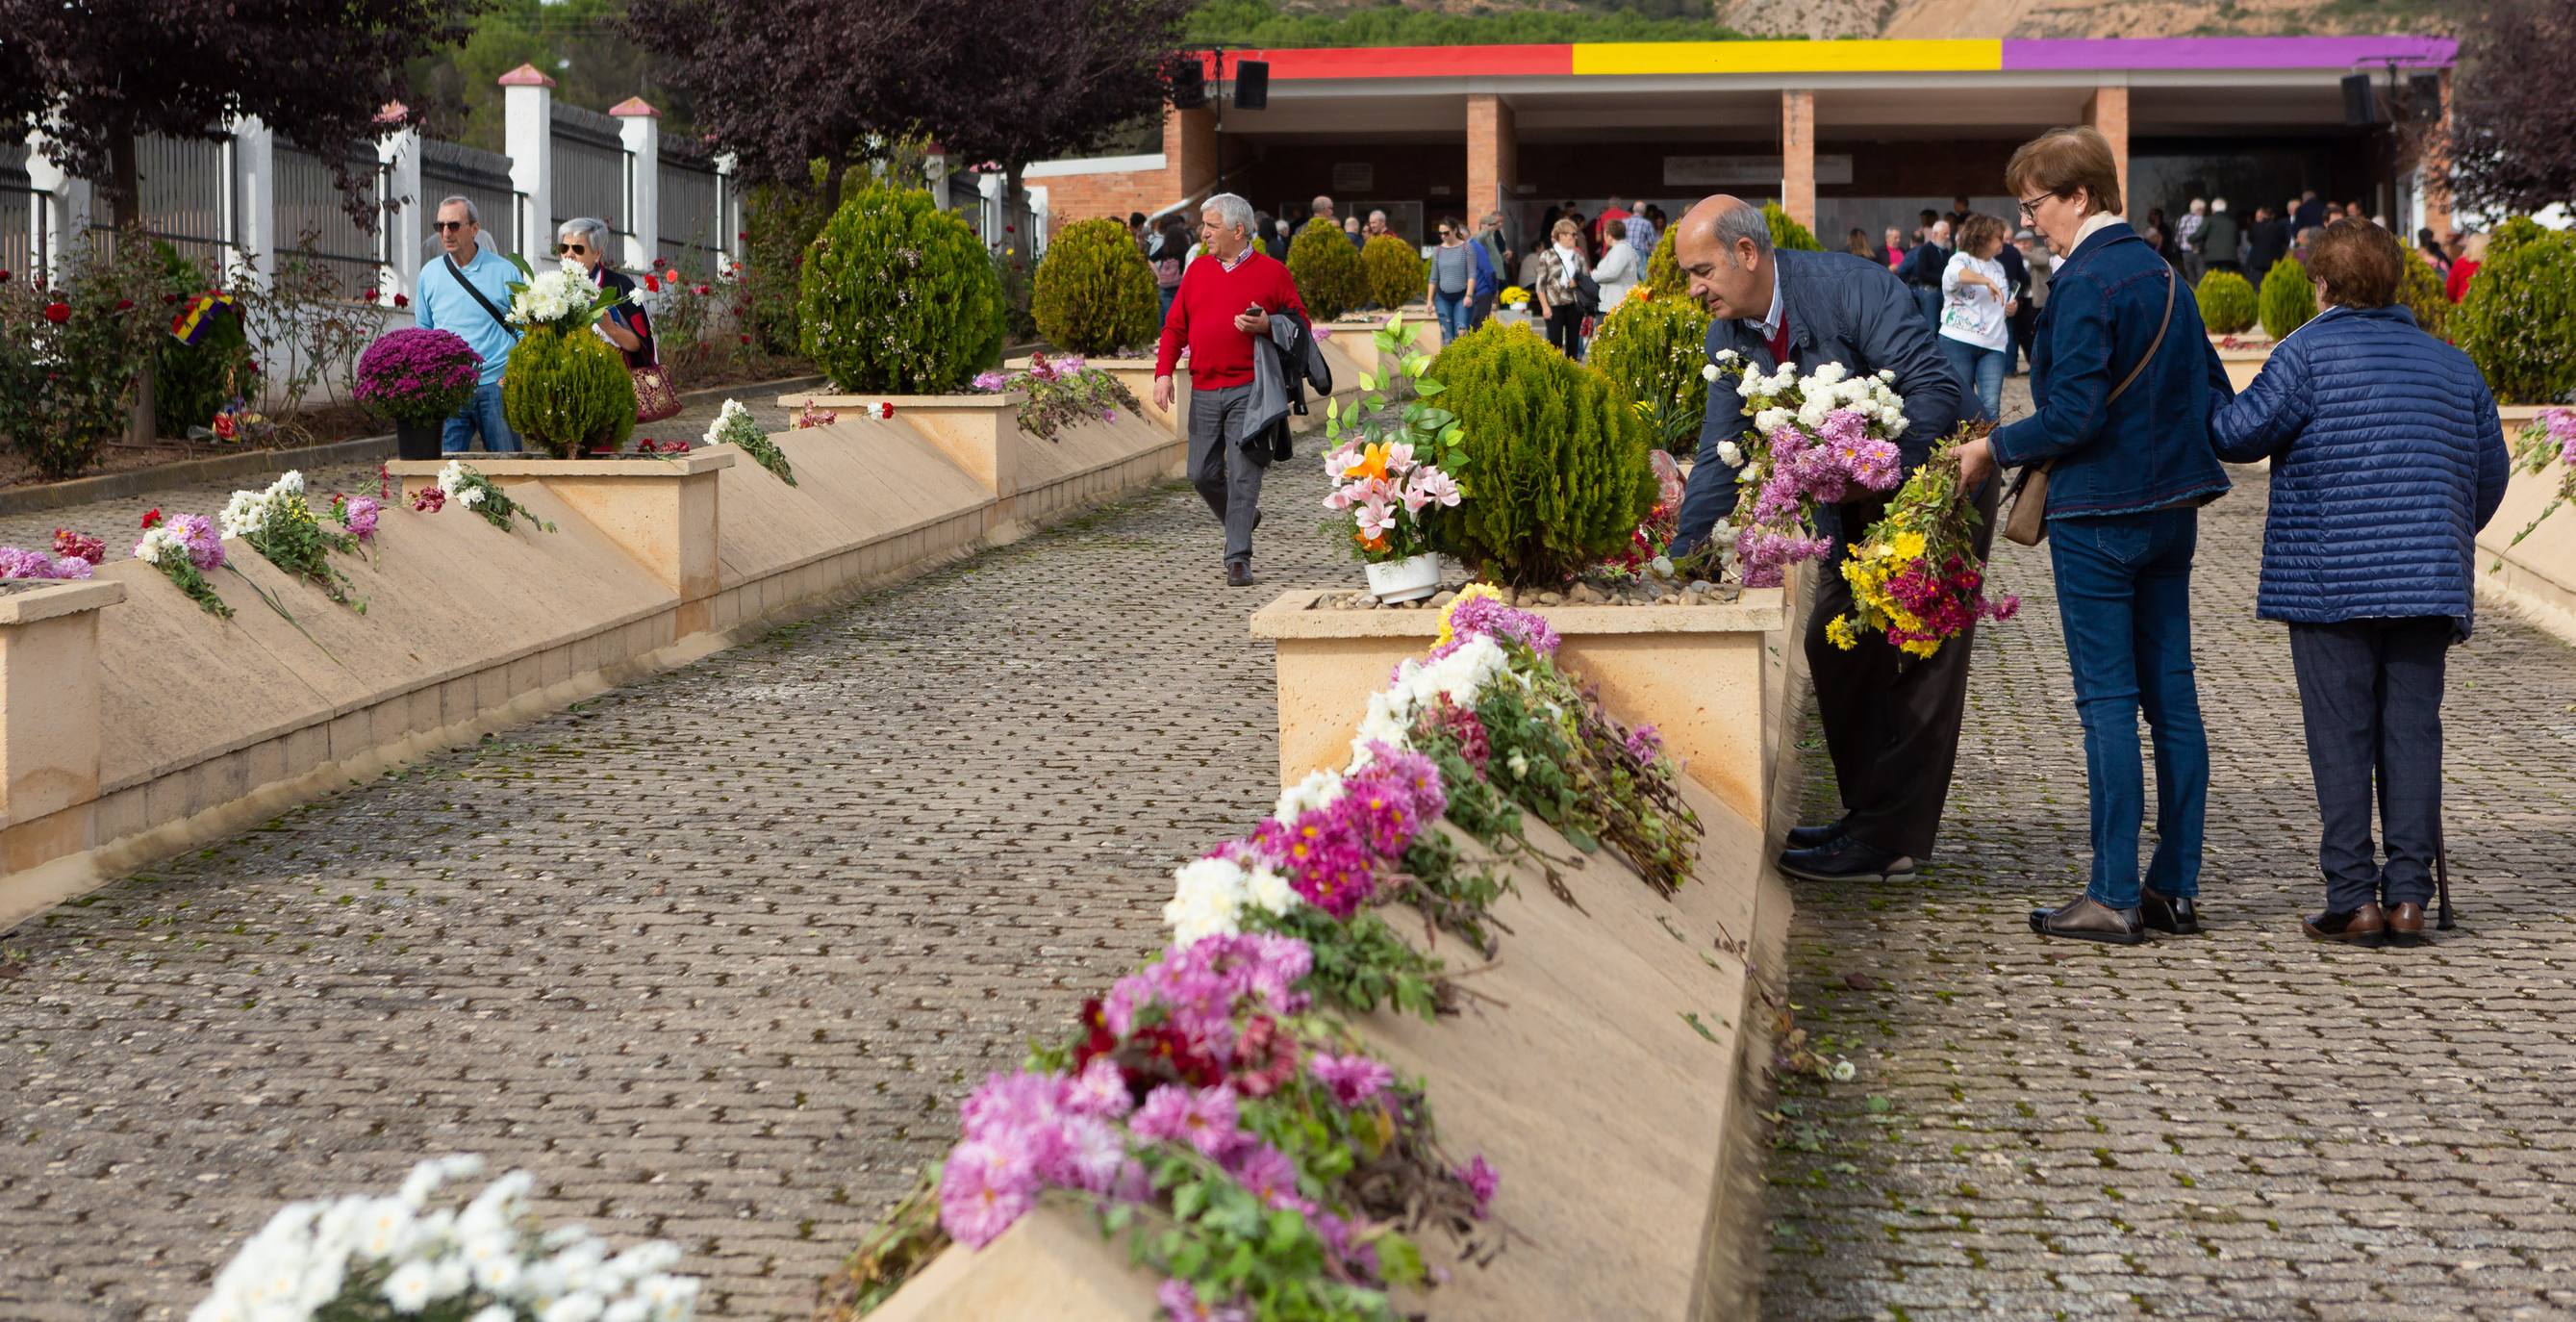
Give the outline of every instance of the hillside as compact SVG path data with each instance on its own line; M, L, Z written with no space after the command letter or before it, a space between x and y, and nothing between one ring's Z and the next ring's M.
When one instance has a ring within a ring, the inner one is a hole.
M1581 40L1704 40L1740 36L1829 38L2098 37L2456 31L2462 7L2430 0L1373 0L1209 0L1190 24L1192 39L1261 46L1328 46L1542 42Z

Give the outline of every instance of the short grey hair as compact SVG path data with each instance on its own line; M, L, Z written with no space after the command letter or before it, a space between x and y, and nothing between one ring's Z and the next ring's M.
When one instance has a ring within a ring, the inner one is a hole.
M604 222L596 218L580 217L564 221L558 226L557 239L576 235L584 237L591 252L606 256L610 231Z
M1254 223L1254 208L1245 198L1231 193L1222 193L1210 197L1201 207L1202 217L1207 212L1213 211L1218 215L1220 226L1238 229L1249 235Z
M467 222L480 226L479 208L470 198L460 195L452 195L442 199L434 210L433 215L451 205L459 205L464 208Z
M1713 234L1723 251L1732 252L1739 240L1751 240L1758 256L1768 256L1772 251L1772 240L1767 219L1763 209L1750 203L1743 203L1718 215L1712 225Z

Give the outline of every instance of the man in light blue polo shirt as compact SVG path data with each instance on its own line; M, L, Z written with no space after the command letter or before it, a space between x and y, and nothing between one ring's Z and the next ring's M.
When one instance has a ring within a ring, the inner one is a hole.
M468 453L479 430L486 450L497 453L519 452L522 445L503 417L501 381L517 335L495 314L507 312L512 296L507 286L519 276L512 263L480 243L479 215L472 200L451 196L440 203L436 221L442 252L420 271L416 318L419 328L446 330L462 338L483 359L477 390L463 409L445 422L441 449L446 454Z

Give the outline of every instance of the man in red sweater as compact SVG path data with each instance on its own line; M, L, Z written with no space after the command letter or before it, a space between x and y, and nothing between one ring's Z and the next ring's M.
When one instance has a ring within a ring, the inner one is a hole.
M1173 375L1182 346L1189 348L1193 385L1188 420L1189 466L1194 485L1225 529L1225 579L1230 586L1249 586L1253 527L1259 522L1258 498L1268 454L1255 455L1241 443L1253 391L1255 343L1270 334L1272 314L1294 309L1300 318L1307 316L1288 268L1252 243L1253 209L1242 197L1222 193L1206 201L1201 213L1202 258L1188 265L1161 334L1154 385L1155 406L1169 411L1175 394Z

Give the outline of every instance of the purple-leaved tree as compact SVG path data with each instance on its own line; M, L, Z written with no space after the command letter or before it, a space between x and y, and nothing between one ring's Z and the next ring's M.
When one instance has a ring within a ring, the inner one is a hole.
M2463 28L2459 65L2453 84L2448 151L2455 201L2468 208L2531 213L2554 203L2576 201L2576 85L2552 71L2576 67L2576 4L2568 0L2498 0Z

